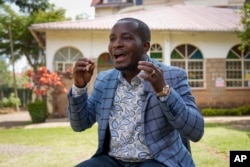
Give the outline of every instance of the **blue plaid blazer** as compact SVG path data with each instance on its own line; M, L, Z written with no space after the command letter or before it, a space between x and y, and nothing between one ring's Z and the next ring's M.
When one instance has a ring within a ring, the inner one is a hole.
M161 102L157 97L149 82L144 81L144 91L146 95L146 99L144 107L145 112L144 119L144 130L146 143L154 159L164 164L169 167L191 167L195 166L190 153L183 144L181 139L181 135L194 142L199 141L203 135L204 131L204 120L195 103L195 100L191 93L191 90L188 84L186 72L182 69L175 67L165 65L152 59L148 60L162 69L166 81L171 87L171 92L167 101ZM119 71L112 69L101 73L97 77L94 86L94 88L90 96L86 93L78 97L72 97L71 90L68 95L69 103L68 108L70 123L73 130L79 132L89 128L95 123L98 122L98 149L95 156L108 152L109 146L109 114L113 101L118 82L118 77Z

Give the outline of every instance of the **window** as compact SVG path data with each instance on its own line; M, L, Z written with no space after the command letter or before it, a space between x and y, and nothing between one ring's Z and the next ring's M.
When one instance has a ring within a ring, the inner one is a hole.
M142 5L143 4L143 0L137 0L135 1L136 5Z
M64 72L69 68L72 68L74 64L79 58L83 57L82 53L78 50L74 48L70 47L65 47L59 50L55 53L54 62L55 71Z
M249 49L246 49L244 52L239 49L240 45L236 45L229 50L226 61L226 86L230 88L243 88L250 87L250 53Z
M113 62L109 55L109 53L104 53L100 55L98 59L98 72L104 71L109 69L113 68Z
M200 50L194 46L189 44L178 45L172 52L171 55L171 65L173 66L177 66L184 69L188 72L188 77L190 86L194 88L203 88L204 86L204 62L202 54Z
M150 57L157 60L161 62L163 62L162 49L162 47L158 44L152 44L150 50Z
M118 2L122 2L122 0L108 0L109 3Z

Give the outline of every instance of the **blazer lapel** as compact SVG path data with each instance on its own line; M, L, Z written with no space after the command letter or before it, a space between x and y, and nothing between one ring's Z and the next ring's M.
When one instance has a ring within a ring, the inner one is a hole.
M106 80L103 92L103 97L102 97L104 101L102 105L103 112L102 113L102 119L107 120L109 119L110 111L110 110L112 106L114 97L118 82L118 76L119 72L117 70L113 70L115 71L109 74L107 78L105 78Z

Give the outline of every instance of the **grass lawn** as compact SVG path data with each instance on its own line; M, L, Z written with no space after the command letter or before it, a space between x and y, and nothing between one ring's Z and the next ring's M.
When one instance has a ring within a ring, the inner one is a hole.
M94 127L84 132L79 133L71 131L70 127L58 128L27 129L17 128L19 129L0 129L0 167L11 167L9 166L21 167L70 167L93 155L97 147L97 126ZM250 129L239 130L230 125L206 124L204 136L200 142L196 143L191 143L192 154L197 167L229 167L229 150L250 150Z
M206 124L205 131L203 138L197 143L191 143L191 146L193 157L196 163L197 167L229 167L229 151L232 150L250 150L250 129L248 124L248 128L243 127L239 128L234 128L236 127L231 125L215 124Z

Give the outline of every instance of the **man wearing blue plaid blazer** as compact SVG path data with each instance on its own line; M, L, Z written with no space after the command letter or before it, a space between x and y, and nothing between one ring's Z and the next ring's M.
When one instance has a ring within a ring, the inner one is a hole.
M94 123L98 122L98 149L94 156L89 159L78 164L79 167L163 167L195 167L190 151L183 144L182 138L196 142L202 138L204 131L204 120L197 107L188 82L186 73L183 69L166 65L150 58L147 54L150 47L150 31L148 26L143 22L134 18L124 18L117 21L113 27L109 37L109 51L115 68L110 70L99 73L95 81L93 91L88 95L86 86L89 82L93 74L95 67L95 63L91 60L87 58L81 58L76 63L73 72L74 83L68 95L69 103L68 109L69 113L70 123L73 130L78 132L83 131L91 127Z

